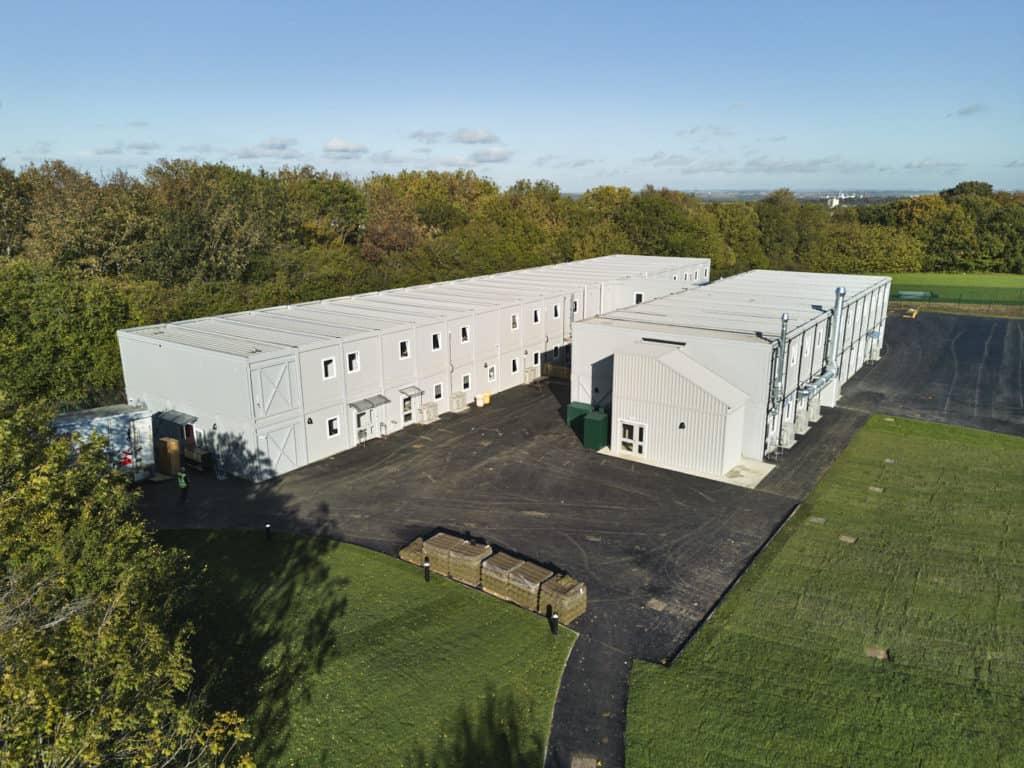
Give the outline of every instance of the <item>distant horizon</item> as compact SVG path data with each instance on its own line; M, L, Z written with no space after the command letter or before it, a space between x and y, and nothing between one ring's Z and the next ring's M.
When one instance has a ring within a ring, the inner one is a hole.
M403 0L372 4L317 0L265 6L184 0L170 8L112 0L96 6L58 0L52 4L14 4L5 15L5 45L0 48L0 154L15 169L54 156L95 175L137 171L160 156L180 156L254 169L306 164L358 178L393 171L471 169L505 188L519 179L549 178L565 190L583 190L601 185L709 190L941 190L963 179L984 179L998 189L1024 189L1024 31L1017 2L992 0L971 3L861 3L856 9L810 2L785 5L673 3L653 0L629 7L605 2L524 3L490 7L459 0L429 7Z

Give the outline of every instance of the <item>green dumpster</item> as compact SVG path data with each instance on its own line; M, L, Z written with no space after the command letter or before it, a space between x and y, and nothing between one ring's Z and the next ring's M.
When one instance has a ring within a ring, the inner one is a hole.
M595 412L590 413L583 417L583 443L585 447L594 450L599 450L608 446L610 442L610 422L609 413Z
M566 408L566 423L570 426L581 440L583 436L583 419L592 409L591 405L587 403L573 401L569 403Z

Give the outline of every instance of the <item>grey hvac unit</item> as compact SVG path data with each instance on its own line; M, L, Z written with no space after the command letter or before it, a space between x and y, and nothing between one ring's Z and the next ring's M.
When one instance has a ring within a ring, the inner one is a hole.
M437 405L434 403L423 404L417 411L418 419L419 423L427 424L432 423L438 420L438 412Z
M450 406L452 411L459 412L466 410L468 407L466 395L463 391L452 394Z
M535 381L540 378L540 368L537 366L529 366L525 368L524 374L525 376L524 381L528 383L529 382Z
M810 428L808 407L798 408L795 415L794 429L796 434L803 435L807 433Z
M821 419L821 411L820 396L816 395L810 399L807 406L808 419L811 423L815 423Z
M791 448L796 444L794 424L791 422L787 422L782 425L781 429L780 442L779 444L781 448L787 449Z

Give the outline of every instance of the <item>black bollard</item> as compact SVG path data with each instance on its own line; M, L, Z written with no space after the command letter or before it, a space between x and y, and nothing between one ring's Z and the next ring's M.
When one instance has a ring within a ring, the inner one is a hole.
M550 626L552 634L557 636L559 627L558 614L557 612L552 612L550 619Z
M425 582L430 582L430 562L428 557L424 557L423 564L424 574L424 578Z
M271 525L267 522L264 527L265 536L265 540L269 542L271 535Z

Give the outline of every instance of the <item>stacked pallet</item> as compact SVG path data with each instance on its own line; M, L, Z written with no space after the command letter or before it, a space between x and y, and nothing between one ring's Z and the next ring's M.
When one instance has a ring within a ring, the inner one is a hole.
M509 574L525 562L506 553L500 552L485 560L482 564L482 589L489 594L504 600L510 600L508 589L509 581Z
M399 551L399 559L417 566L422 566L423 562L423 556L424 542L420 536Z
M509 573L508 580L508 599L512 602L534 612L538 612L540 588L543 583L553 575L553 571L528 561L523 561L521 565Z
M579 617L585 612L587 603L587 593L585 584L566 574L562 574L546 580L541 587L539 607L539 612L548 615L557 612L560 623L567 624Z
M450 576L450 555L452 550L467 541L445 533L437 533L423 543L423 554L425 558L429 558L430 565L432 572L442 576Z
M469 586L475 587L480 586L481 582L482 563L494 553L490 545L464 542L455 546L450 550L449 561L450 559L449 569L451 578Z

